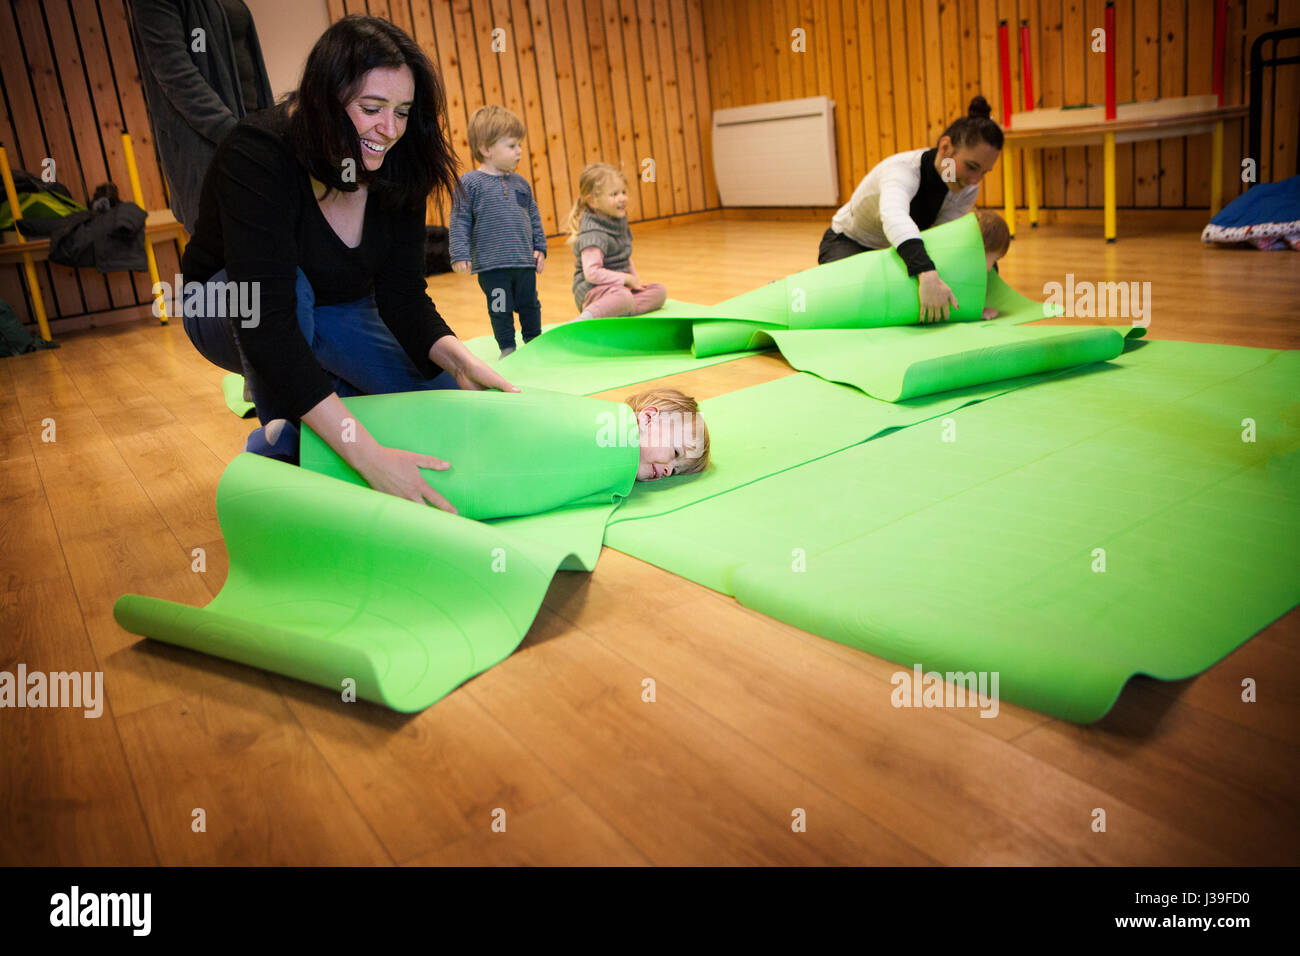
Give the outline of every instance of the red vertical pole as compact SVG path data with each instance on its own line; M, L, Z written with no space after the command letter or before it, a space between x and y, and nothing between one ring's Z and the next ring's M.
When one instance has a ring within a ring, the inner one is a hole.
M1113 2L1107 2L1105 8L1105 120L1116 120L1115 45L1117 41L1115 26L1115 11Z
M999 22L999 58L1001 74L1001 82L1002 104L1004 112L1003 126L1008 129L1011 125L1013 109L1012 102L1012 94L1011 73L1009 53L1009 34L1007 21L1004 19Z
M1024 94L1024 112L1031 112L1034 108L1034 102L1030 45L1030 33L1027 19L1021 19L1020 41L1022 64L1022 71Z
M1215 14L1214 37L1213 70L1213 91L1217 97L1217 105L1221 108L1224 104L1224 67L1226 40L1227 0L1217 0Z

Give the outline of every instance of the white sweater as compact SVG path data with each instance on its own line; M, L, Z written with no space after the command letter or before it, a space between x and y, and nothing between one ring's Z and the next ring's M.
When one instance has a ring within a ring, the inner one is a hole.
M920 160L928 147L894 154L880 161L859 184L849 201L838 210L832 220L832 229L871 249L896 248L906 241L920 238L920 229L910 216L910 205L921 184ZM943 201L933 225L938 225L958 218L972 210L978 197L979 185L975 184L954 193L949 191Z

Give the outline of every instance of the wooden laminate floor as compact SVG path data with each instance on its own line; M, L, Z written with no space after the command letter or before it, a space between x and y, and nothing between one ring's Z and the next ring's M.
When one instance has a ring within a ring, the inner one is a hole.
M1105 721L1082 728L1004 703L994 721L967 710L893 709L888 663L767 618L688 581L606 548L595 573L560 572L526 640L513 656L417 716L401 715L265 672L136 638L114 624L112 602L129 591L200 605L221 589L227 561L213 505L218 478L252 426L226 412L217 387L223 373L200 358L179 327L143 322L64 336L62 349L0 360L0 670L103 671L108 704L97 720L69 710L0 709L0 862L12 864L818 864L1295 864L1300 862L1300 619L1294 610L1198 678L1170 684L1135 678ZM1152 338L1300 348L1300 256L1202 248L1194 231L1131 234L1107 247L1094 227L1051 226L1018 238L1001 271L1027 295L1073 271L1076 280L1152 282ZM813 264L823 223L721 221L635 231L637 268L676 297L708 304ZM675 377L674 383L702 399L792 373L779 357L761 355ZM472 277L445 274L429 281L434 301L463 338L489 333L482 295ZM544 322L571 316L571 252L557 241L541 284ZM1258 681L1258 703L1239 701L1243 677ZM642 703L642 678L656 678L658 702ZM807 832L791 832L795 807L807 811ZM1092 831L1094 808L1106 810L1106 833ZM192 571L194 548L206 549L206 572ZM491 830L496 809L506 811L506 833ZM207 831L191 826L201 808ZM42 441L52 419L57 441Z

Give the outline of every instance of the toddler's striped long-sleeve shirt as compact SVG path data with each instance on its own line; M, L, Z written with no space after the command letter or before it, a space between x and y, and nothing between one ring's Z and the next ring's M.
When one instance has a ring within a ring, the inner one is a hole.
M547 245L537 205L527 181L516 173L494 175L474 169L460 177L466 199L454 202L449 225L450 258L454 262L468 260L474 273L501 268L535 268L534 250L546 253Z

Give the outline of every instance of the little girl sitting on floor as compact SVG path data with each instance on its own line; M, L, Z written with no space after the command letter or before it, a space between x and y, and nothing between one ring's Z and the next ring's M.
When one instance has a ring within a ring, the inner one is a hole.
M574 298L582 318L640 315L661 308L666 298L666 288L660 283L642 283L630 259L632 241L626 217L627 197L626 181L617 169L605 163L594 163L584 167L579 180L579 195L569 216L568 225L575 253Z

